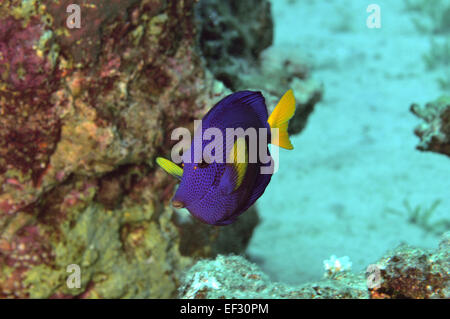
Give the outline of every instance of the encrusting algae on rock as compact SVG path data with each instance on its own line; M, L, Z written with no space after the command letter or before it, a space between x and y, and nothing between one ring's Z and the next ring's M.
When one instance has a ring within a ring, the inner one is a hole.
M187 126L225 93L224 87L208 72L196 51L194 22L192 16L194 1L92 1L90 5L76 1L12 1L2 1L0 10L0 297L66 298L174 297L181 271L194 262L194 258L210 256L225 244L217 229L202 227L204 240L190 241L190 248L182 250L193 224L179 226L168 201L175 184L162 173L157 172L149 164L163 145L170 145L170 131L177 126ZM83 28L69 30L66 26L66 7L72 3L80 4L86 23ZM81 266L81 288L67 288L67 267L72 264ZM254 218L244 231L240 230L234 235L244 234L245 240L236 247L243 249L255 224Z
M273 25L269 1L223 1L113 0L109 1L39 0L5 0L0 2L0 298L391 298L449 298L448 235L434 252L401 245L372 266L379 270L379 284L368 289L366 273L352 273L348 267L334 267L332 275L320 281L295 287L273 282L253 264L235 254L244 252L258 221L256 209L249 209L236 223L224 228L211 227L184 217L169 205L176 183L153 165L157 155L166 156L175 142L169 138L175 127L192 127L193 120L201 118L217 102L232 91L259 89L272 106L289 86L295 91L298 108L288 134L298 133L305 127L308 116L323 94L322 84L311 78L309 68L300 61L293 61L288 48L269 48L273 40ZM422 108L413 105L412 111L426 121L415 131L421 139L420 149L435 151L448 155L448 98L442 98ZM82 11L82 28L67 28L67 6L78 4ZM80 285L75 287L67 284L73 264L80 268ZM196 14L203 18L196 22Z
M39 298L146 298L175 297L182 272L199 258L212 257L222 252L238 253L244 250L258 221L256 209L249 210L241 221L223 230L180 218L168 204L176 183L153 166L156 155L167 152L175 142L170 140L170 134L175 127L191 127L194 119L201 118L207 110L230 91L208 70L198 47L199 26L194 19L194 8L197 1L131 0L93 1L5 0L0 5L0 297ZM82 12L82 28L70 29L66 26L69 4L78 4ZM78 264L81 270L80 288L69 288L66 284L69 265ZM264 19L271 22L270 7L265 7Z
M292 286L282 283L273 282L254 264L239 256L228 256L220 255L213 260L201 260L189 269L183 277L179 292L180 298L195 299L224 298L297 298L332 299L355 299L436 298L450 298L450 231L443 235L439 248L432 250L428 250L402 245L389 252L375 264L369 266L365 272L355 273L348 270L336 272L332 277L326 273L325 279L317 282L311 282L296 286Z

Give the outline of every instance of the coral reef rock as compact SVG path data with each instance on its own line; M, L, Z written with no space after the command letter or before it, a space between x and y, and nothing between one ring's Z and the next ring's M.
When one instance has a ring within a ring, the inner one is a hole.
M228 255L220 255L213 260L201 260L188 270L183 279L179 292L181 298L305 298L400 298L450 298L450 231L443 236L438 249L430 251L402 245L388 254L375 264L369 266L366 272L355 274L348 270L340 271L318 282L308 283L298 286L292 286L282 283L274 283L255 265L240 256Z
M421 124L415 129L415 134L420 138L420 142L417 147L419 150L436 152L450 156L450 96L442 96L435 101L426 104L425 107L421 107L417 104L412 104L410 110L416 115L425 121Z
M349 272L343 272L341 276L336 278L315 283L294 287L281 283L277 283L271 282L267 275L262 272L256 265L251 263L241 256L227 255L220 255L213 260L201 260L190 269L184 277L182 286L180 288L180 297L183 298L207 299L212 298L249 298L368 298L369 294L366 287L363 275L356 276Z
M242 86L240 75L248 69L249 64L254 64L263 50L271 45L273 40L273 22L271 14L270 0L249 0L245 1L237 0L226 1L208 0L201 0L196 10L199 28L199 44L208 66L217 78L225 83L230 89L235 90Z
M380 276L381 282L379 286L371 289L371 298L450 298L450 231L444 234L438 249L431 251L425 250L404 245L400 246L376 263L376 267L380 270Z
M182 220L169 204L176 181L153 165L156 155L167 155L175 141L171 141L170 134L175 127L191 127L194 119L199 118L228 91L205 67L198 50L194 13L195 1L136 0L86 1L63 0L4 0L0 5L0 297L64 298L175 297L181 272L201 257L210 257L222 251L239 253L244 249L257 222L256 211L252 208L241 221L229 228L221 228L202 225L190 219ZM66 23L69 16L67 9L72 3L80 6L81 28L69 28ZM222 231L236 237L231 244L226 242ZM79 284L69 285L67 279L78 276ZM196 236L189 229L197 230Z
M297 108L294 117L290 120L289 133L293 134L301 132L305 126L308 117L313 110L316 103L320 101L323 95L323 84L310 76L309 68L299 55L299 49L288 47L270 47L273 40L273 25L269 0L261 0L242 1L236 0L229 1L201 0L197 9L198 41L208 67L217 79L221 80L228 88L234 91L251 89L263 92L270 113L280 98L289 88L293 89L296 100Z

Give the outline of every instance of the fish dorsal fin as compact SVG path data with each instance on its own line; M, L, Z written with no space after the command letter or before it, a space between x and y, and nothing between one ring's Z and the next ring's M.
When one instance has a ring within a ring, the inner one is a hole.
M181 167L169 160L161 157L157 157L156 159L156 163L165 171L171 175L179 179L181 179L181 178L183 174L183 170Z
M237 102L242 103L243 103L250 106L254 111L258 117L263 123L267 121L268 117L267 106L266 108L265 100L261 92L257 91L243 91L234 94L238 95L241 95Z
M293 116L295 112L295 98L291 89L290 88L283 96L269 117L267 121L271 127L272 137L271 143L280 147L287 149L294 149L289 139L289 136L287 131L288 127L288 122Z
M230 170L230 178L224 179L221 180L221 186L224 192L228 194L236 190L241 186L245 176L247 169L248 164L248 160L247 147L245 137L241 137L236 140L228 154L227 159L228 170Z

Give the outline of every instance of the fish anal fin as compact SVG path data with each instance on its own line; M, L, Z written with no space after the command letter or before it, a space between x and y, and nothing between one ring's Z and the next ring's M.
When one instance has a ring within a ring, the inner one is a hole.
M246 203L242 208L242 211L246 211L249 207L253 205L255 202L264 192L271 179L272 175L273 174L260 174L257 178L255 182L255 186L252 191Z

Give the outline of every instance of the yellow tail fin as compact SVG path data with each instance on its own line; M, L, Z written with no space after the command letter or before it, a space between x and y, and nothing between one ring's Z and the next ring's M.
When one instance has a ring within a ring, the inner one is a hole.
M295 112L295 98L292 89L290 89L284 94L268 119L268 122L272 130L272 138L271 143L280 147L291 150L293 149L293 145L291 144L287 130L288 128L288 122L293 116ZM277 128L279 130L273 130Z

